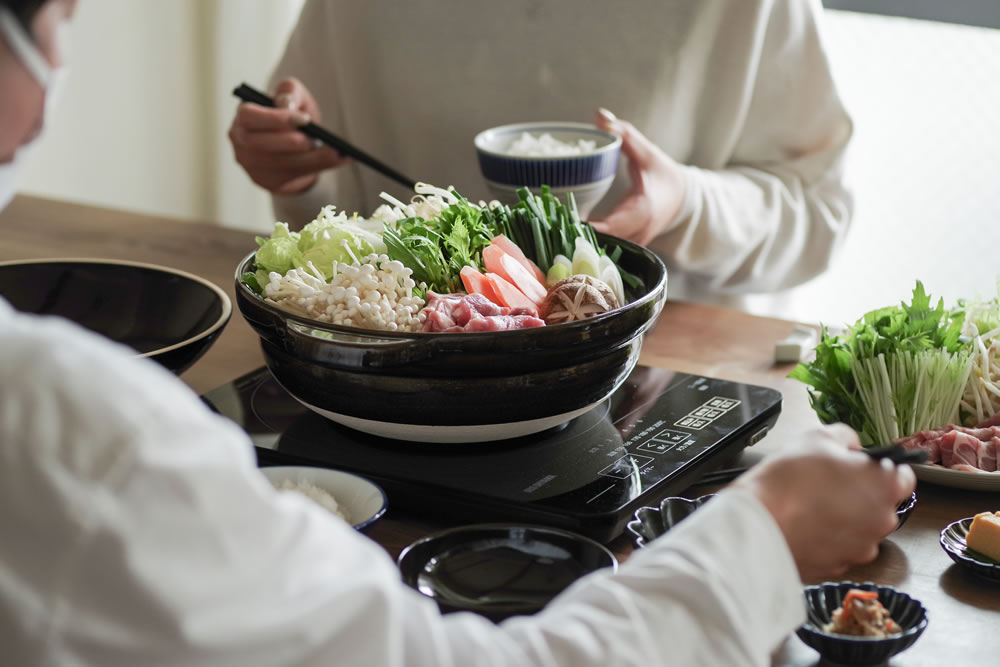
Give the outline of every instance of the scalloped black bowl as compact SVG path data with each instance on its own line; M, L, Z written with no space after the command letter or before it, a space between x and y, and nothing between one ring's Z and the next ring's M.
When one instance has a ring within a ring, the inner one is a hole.
M0 295L17 310L28 313L63 317L135 350L138 356L152 359L179 375L201 357L220 335L232 314L232 305L226 293L210 281L186 272L152 264L106 259L73 258L22 260L0 262Z
M966 539L974 517L969 517L952 522L941 531L939 541L943 549L954 562L970 573L995 582L1000 582L1000 563L974 550L968 548Z
M715 496L715 494L707 494L694 499L679 497L670 497L663 499L658 507L641 507L635 511L634 518L627 523L626 529L632 536L633 541L636 547L641 548L647 546L651 541L664 534L681 521L691 515L699 508Z
M256 269L252 253L237 266L235 294L240 311L260 337L266 364L276 379L291 395L318 413L347 426L381 436L415 441L474 442L511 438L551 428L578 416L604 400L623 382L638 361L643 333L653 326L665 303L667 272L663 262L649 250L614 237L598 235L603 245L622 247L621 265L643 279L645 287L623 308L583 320L523 330L482 333L414 333L379 331L329 324L295 315L260 297L240 281L241 274Z
M896 530L899 530L908 519L915 507L917 500L916 492L911 493L911 497L901 502L897 507L896 513L898 521Z
M669 497L662 500L659 507L644 506L637 509L632 520L627 523L626 527L636 547L641 548L670 529L697 509L716 494L709 494L693 499L678 497ZM897 506L897 530L904 524L914 509L916 502L916 492Z
M920 602L891 587L845 581L837 583L830 582L819 585L806 587L804 591L807 609L807 621L795 632L802 641L819 652L826 661L834 664L859 666L880 665L893 656L910 647L926 629L928 622L926 610ZM826 632L821 627L830 622L833 612L842 605L844 596L852 588L878 592L879 600L902 629L901 633L884 638L857 637Z

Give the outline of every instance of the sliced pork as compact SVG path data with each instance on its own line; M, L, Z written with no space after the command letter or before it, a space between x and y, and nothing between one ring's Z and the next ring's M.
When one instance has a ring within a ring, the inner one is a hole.
M922 449L928 452L928 463L936 464L953 469L998 472L997 460L1000 449L1000 425L969 427L964 427L951 424L944 427L923 431L894 441L907 449Z
M495 304L480 294L439 294L428 291L426 297L424 331L443 333L500 331L544 326L544 321L536 317L525 315L522 309L513 309Z

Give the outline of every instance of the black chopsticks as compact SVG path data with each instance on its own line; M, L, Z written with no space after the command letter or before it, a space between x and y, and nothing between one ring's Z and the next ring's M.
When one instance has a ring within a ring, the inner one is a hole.
M366 165L387 177L403 185L412 191L417 183L387 165L325 129L313 123L309 123L298 128L302 132L308 136L318 140L335 149L342 155L349 156ZM272 108L276 106L272 98L244 83L232 91L234 95L245 101Z
M873 447L862 448L862 451L874 460L888 459L896 464L917 464L926 463L928 456L927 451L919 449L909 450L897 444ZM692 486L712 484L721 484L731 481L749 469L747 466L721 469L706 473L694 482Z
M918 464L925 463L928 458L928 454L927 450L917 449L908 450L898 444L893 444L866 448L862 450L875 460L888 459L896 464L906 463L909 464Z

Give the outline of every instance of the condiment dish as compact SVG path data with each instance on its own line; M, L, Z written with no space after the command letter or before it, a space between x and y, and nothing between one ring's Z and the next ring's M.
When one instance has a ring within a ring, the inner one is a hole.
M658 507L645 506L636 510L634 517L626 526L626 530L630 533L636 547L642 548L658 537L662 535L693 513L699 508L713 498L716 494L709 494L692 499L680 497L669 497L662 500Z
M795 632L802 641L819 652L828 663L859 666L881 665L891 657L910 647L926 629L928 622L926 610L920 602L891 587L846 581L836 583L830 582L804 588L804 593L807 610L807 621ZM832 633L823 629L831 620L834 611L842 605L845 596L851 588L877 592L879 601L888 611L891 617L901 627L901 632L884 638L856 636Z
M966 540L968 533L973 521L973 516L952 522L941 531L939 542L944 550L953 561L967 571L980 577L1000 583L1000 563L986 556L968 548Z
M512 616L535 613L579 577L602 568L617 569L617 560L607 548L590 538L565 530L541 526L506 524L480 524L449 529L426 537L405 548L397 560L405 583L436 602L442 612L471 611L496 621Z
M272 466L260 468L261 472L271 483L277 487L287 480L293 483L304 482L318 487L331 495L348 522L358 531L365 532L386 512L388 503L386 494L377 484L356 474L326 468L305 466Z

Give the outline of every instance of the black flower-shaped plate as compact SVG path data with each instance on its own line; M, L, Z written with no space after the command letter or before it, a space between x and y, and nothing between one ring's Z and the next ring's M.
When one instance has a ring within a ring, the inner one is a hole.
M883 664L891 657L910 647L926 629L928 622L926 610L920 602L891 587L846 581L836 583L832 582L806 587L804 591L807 609L807 621L795 632L802 641L819 652L827 662L839 665L870 666ZM833 612L842 605L844 596L853 588L878 592L879 600L901 628L902 632L884 638L860 637L833 633L823 630L823 626L830 622Z
M940 536L940 544L951 559L956 563L971 572L981 577L1000 582L1000 562L999 562L968 548L966 538L974 518L968 517L951 523L942 530Z

